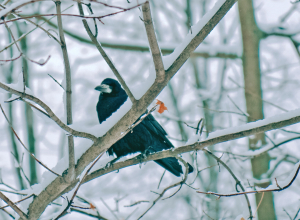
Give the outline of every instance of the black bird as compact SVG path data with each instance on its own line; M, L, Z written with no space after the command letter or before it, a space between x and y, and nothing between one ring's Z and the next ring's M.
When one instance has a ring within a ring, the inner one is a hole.
M127 134L120 140L111 146L108 150L108 154L111 155L115 154L118 158L130 154L134 153L139 152L147 154L157 152L166 149L174 148L171 142L166 138L167 133L155 119L150 113L142 122L133 129L133 131ZM113 79L107 78L100 84L102 85L96 87L95 90L100 91L99 101L98 101L96 109L97 110L99 122L100 124L108 118L115 112L119 109L122 104L126 101L128 97L126 93L122 88L118 81ZM183 172L182 173L182 168L177 159L173 157L161 159L154 161L170 172L176 176L180 176ZM193 171L193 167L189 164L189 173Z

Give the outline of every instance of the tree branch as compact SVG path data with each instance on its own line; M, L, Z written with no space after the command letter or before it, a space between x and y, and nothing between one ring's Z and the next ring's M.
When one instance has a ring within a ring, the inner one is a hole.
M65 71L66 89L65 87L66 95L66 107L67 125L69 125L73 123L72 118L72 89L71 74L71 70L68 56L67 47L64 35L62 22L61 11L61 2L60 0L56 0L55 2L57 15L57 19L59 34L63 56ZM74 139L72 135L68 135L68 142L69 164L69 169L68 176L70 180L71 181L75 179L75 158L74 143Z
M151 51L154 64L156 73L156 77L158 80L158 82L165 80L165 71L163 63L160 49L157 41L151 16L150 5L148 1L147 1L142 7L144 23L150 47L150 51Z
M29 100L41 106L48 114L51 119L59 126L64 130L74 136L85 138L89 139L93 141L97 141L97 137L94 136L94 135L84 132L80 132L73 129L68 126L61 121L46 104L39 99L33 96L16 90L11 88L0 82L0 88L1 88L6 91L21 97Z
M28 219L28 216L19 208L11 201L1 192L0 193L0 198L6 203L20 216L22 220L24 220Z
M206 139L206 140L189 145L183 146L173 149L166 150L152 154L148 155L146 158L140 155L125 161L119 162L114 164L107 169L103 168L95 171L86 177L85 182L87 182L93 179L108 173L128 166L135 165L140 163L169 157L173 157L186 152L201 150L205 147L236 139L241 138L260 133L280 128L286 126L294 124L300 122L300 116L294 116L280 121L274 122L269 118L255 122L249 123L248 124L252 124L251 128L243 128L244 125L236 127L237 132L228 132L228 135L225 128L222 133L220 131L220 135L215 137ZM276 116L276 118L282 118L290 116L292 112L288 112ZM232 131L232 128L229 128L228 131Z

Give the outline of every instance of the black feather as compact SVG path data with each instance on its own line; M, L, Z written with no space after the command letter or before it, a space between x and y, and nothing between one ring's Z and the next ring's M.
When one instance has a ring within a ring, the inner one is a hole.
M147 154L156 152L161 151L165 149L169 149L174 147L170 141L166 137L167 133L155 119L150 113L142 122L133 129L133 131L127 134L120 140L110 147L108 151L109 155L115 154L118 158L129 154L139 152ZM97 110L99 122L100 124L104 121L122 106L128 97L126 93L117 81L113 79L107 78L100 85L108 85L112 92L108 93L102 92L99 97L99 100L97 104ZM154 161L172 173L176 176L180 176L183 172L182 173L182 168L177 159L173 157L170 157ZM193 171L193 167L189 164L189 173Z

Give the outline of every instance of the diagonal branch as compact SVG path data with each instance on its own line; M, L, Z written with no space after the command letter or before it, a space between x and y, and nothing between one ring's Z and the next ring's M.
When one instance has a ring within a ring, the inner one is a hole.
M8 198L1 192L0 193L0 198L6 203L20 216L22 220L24 220L28 219L28 216L19 208Z
M85 28L94 45L95 45L102 56L112 71L119 81L126 92L126 93L133 104L136 100L133 95L129 88L120 74L110 59L97 39L92 33L90 29L86 20L84 18L82 21ZM84 14L81 3L78 3L78 7L81 15L83 16Z
M74 136L85 138L89 139L93 141L97 141L97 137L94 136L94 135L84 132L80 132L73 129L68 126L61 121L46 104L39 99L31 95L21 92L18 91L0 82L0 88L1 88L6 91L21 97L29 100L41 106L48 114L51 119L59 126L64 130Z

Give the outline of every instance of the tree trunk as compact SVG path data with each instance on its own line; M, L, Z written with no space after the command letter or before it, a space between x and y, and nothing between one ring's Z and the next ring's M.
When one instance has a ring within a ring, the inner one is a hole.
M247 113L249 114L248 121L249 122L264 118L263 109L260 68L259 53L259 45L262 35L255 22L254 11L252 1L246 0L239 0L238 5L241 25L243 44L243 60L244 78L245 94ZM259 208L258 211L258 219L263 220L276 219L273 197L273 193L265 193ZM270 158L268 152L251 160L253 176L257 179L260 179L262 174L266 173L269 168ZM256 149L261 147L266 144L264 133L260 133L249 139L249 149ZM256 205L260 203L262 194L256 194ZM270 182L257 185L264 188L268 186Z

